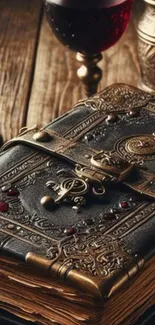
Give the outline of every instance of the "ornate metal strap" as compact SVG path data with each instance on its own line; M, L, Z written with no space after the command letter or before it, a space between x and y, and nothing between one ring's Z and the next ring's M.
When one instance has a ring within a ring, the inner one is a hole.
M4 150L10 146L18 143L22 143L30 145L43 150L57 157L62 158L69 161L75 165L80 165L89 168L95 175L99 169L101 175L99 179L97 177L96 181L100 181L107 176L116 181L120 181L127 177L131 170L132 170L133 166L126 161L119 157L119 156L115 151L109 152L104 151L100 152L81 143L77 142L70 141L66 139L62 138L57 134L51 130L36 132L36 130L31 130L8 142L2 149ZM81 170L81 176L82 174L82 168ZM77 173L78 175L78 168ZM88 172L87 175L88 178Z
M88 183L85 187L90 188L90 183L95 185L94 190L97 195L103 195L104 191L104 186L110 182L124 182L126 185L140 193L145 194L151 197L155 198L155 188L154 190L155 177L153 173L144 171L141 167L142 160L149 159L154 161L155 155L155 139L154 135L133 136L120 139L115 146L114 151L108 152L102 151L100 152L81 143L62 138L52 130L36 132L36 128L27 132L25 132L18 137L12 140L2 147L5 149L17 143L22 143L30 145L43 150L44 151L55 156L71 162L75 167L75 173L73 173L72 177L79 178ZM62 186L62 191L60 195L57 199L57 203L60 203L65 196L72 192L72 185L76 190L76 198L77 196L77 184L81 186L81 181L78 183L74 182L74 186L73 186L72 178L67 185ZM134 177L128 177L136 166L134 165L139 165ZM85 194L80 191L80 195Z
M104 151L100 152L78 141L83 135L108 118L107 114L114 112L123 114L132 110L140 110L142 106L148 110L151 104L154 108L153 96L135 88L123 84L119 84L108 87L102 92L90 98L79 102L74 108L84 106L91 111L83 120L63 133L62 138L60 135L48 128L39 131L35 128L27 131L23 131L20 136L12 140L2 147L4 150L10 146L19 143L27 144L33 146L61 159L66 160L73 164L75 171L71 179L67 179L65 183L60 186L61 189L55 203L60 203L67 195L71 196L75 189L76 194L81 192L79 188L85 184L84 188L90 189L90 184L93 184L93 190L98 194L104 194L104 185L110 182L123 182L137 191L155 198L153 187L145 186L146 180L142 170L140 164L146 156L150 160L154 159L155 141L153 135L136 136L120 139L113 149L109 152ZM140 187L135 178L126 179L131 173L136 164L138 166L138 170L142 171L138 175L138 179L140 182ZM148 172L149 179L153 180L155 176ZM76 181L72 180L75 176ZM145 179L144 184L142 179ZM80 179L78 182L77 177ZM143 174L143 177L139 176Z

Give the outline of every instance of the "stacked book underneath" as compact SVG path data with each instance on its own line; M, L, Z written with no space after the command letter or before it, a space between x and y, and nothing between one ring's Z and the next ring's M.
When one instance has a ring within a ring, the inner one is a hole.
M112 298L108 301L103 301L100 299L95 298L88 294L70 287L53 279L46 274L40 271L37 273L24 263L12 259L1 256L0 261L0 307L26 320L46 325L57 324L69 325L94 324L108 324L112 325L123 324L127 325L132 324L152 305L155 304L155 257L150 260L141 274L133 282L130 286L126 286Z

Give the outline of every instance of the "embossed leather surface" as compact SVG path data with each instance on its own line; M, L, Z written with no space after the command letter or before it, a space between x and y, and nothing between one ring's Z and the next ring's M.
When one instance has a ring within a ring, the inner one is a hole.
M41 266L50 271L52 275L57 277L73 286L77 286L91 293L104 295L104 283L110 279L124 274L128 280L139 271L145 262L155 254L155 134L155 97L127 85L119 84L110 87L92 98L79 102L74 109L51 123L40 134L35 128L24 132L4 146L0 156L0 236L1 252L26 261L37 267ZM94 284L92 289L89 285L90 279ZM93 288L98 285L98 294Z

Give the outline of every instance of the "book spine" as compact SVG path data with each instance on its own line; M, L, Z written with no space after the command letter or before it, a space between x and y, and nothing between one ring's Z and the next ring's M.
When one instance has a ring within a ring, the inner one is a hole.
M128 282L132 280L136 277L143 267L145 263L144 259L137 255L133 258L132 256L122 269L117 270L113 271L111 270L107 276L102 277L98 277L89 275L81 270L76 269L71 263L63 263L57 262L53 263L53 261L47 259L39 255L29 252L26 257L26 262L37 269L41 269L45 271L49 274L50 273L52 277L56 278L60 281L62 281L68 285L70 285L75 288L85 291L89 294L101 299L105 300L109 298Z

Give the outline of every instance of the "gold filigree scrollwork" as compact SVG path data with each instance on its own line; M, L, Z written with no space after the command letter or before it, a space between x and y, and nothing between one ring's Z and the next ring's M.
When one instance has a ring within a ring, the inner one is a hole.
M72 204L75 210L75 206L79 207L85 204L85 196L89 191L89 186L88 182L84 181L83 179L72 177L73 178L68 178L64 180L59 184L56 183L52 181L48 181L46 184L47 187L52 190L55 194L56 198L54 198L51 196L44 196L41 200L41 204L48 210L52 210L57 206L63 203L67 203Z
M103 197L105 193L105 187L107 183L114 182L119 182L125 179L131 172L133 168L133 165L124 160L114 151L108 152L103 151L89 157L91 166L89 167L79 165L76 165L75 170L72 174L72 177L66 178L59 184L49 180L46 184L48 188L55 192L56 199L51 196L44 196L41 200L41 204L48 210L52 210L57 206L64 203L68 203L73 205L73 210L79 212L77 209L82 206L85 205L87 196Z
M125 112L133 109L137 109L141 107L146 105L153 97L152 95L130 86L123 84L117 84L117 86L113 84L113 87L109 87L105 89L101 92L97 94L90 98L79 101L75 106L76 107L82 106L83 105L90 108L94 111L99 111L103 110L103 111L108 113L111 112Z
M72 266L87 274L94 276L102 277L102 278L106 277L115 271L120 269L124 267L125 263L131 259L131 257L128 253L127 248L122 240L120 240L113 236L109 235L104 235L92 234L94 235L88 234L90 235L74 235L74 237L64 241L58 245L58 250L54 257L53 263L59 262L62 270L66 266L72 264ZM49 259L53 259L53 246L52 249L48 249L46 257Z
M51 210L57 206L61 204L70 204L75 212L80 212L76 209L81 207L85 205L87 196L90 197L90 196L101 197L105 194L104 181L106 177L101 173L97 171L78 165L76 165L74 177L66 178L59 184L49 180L46 184L48 188L54 192L55 199L50 196L46 196L41 199L41 203L46 209Z

